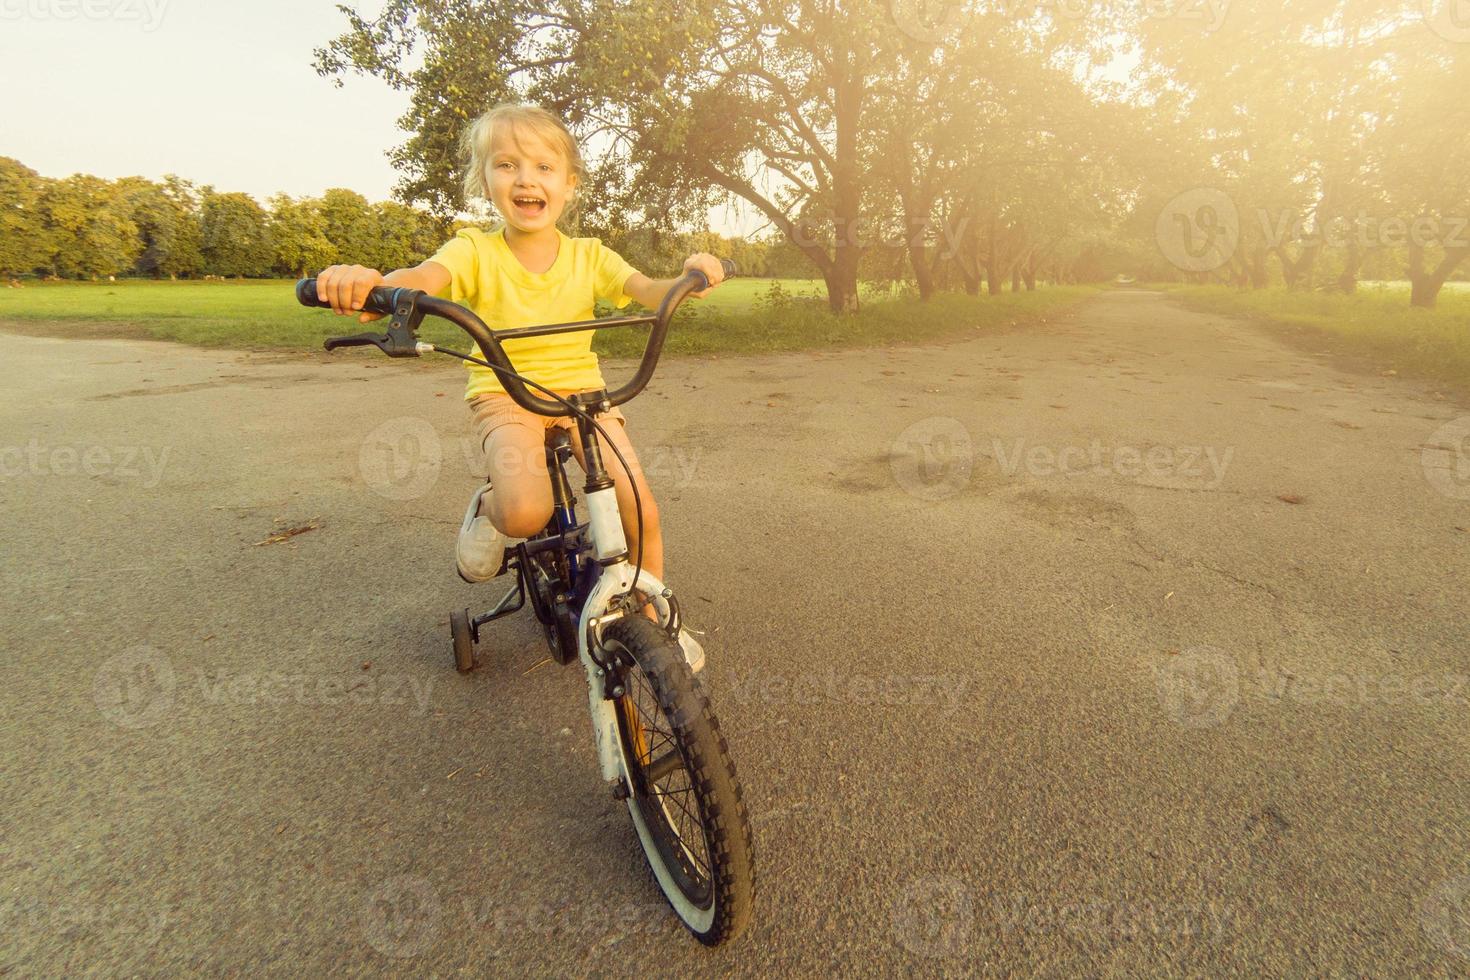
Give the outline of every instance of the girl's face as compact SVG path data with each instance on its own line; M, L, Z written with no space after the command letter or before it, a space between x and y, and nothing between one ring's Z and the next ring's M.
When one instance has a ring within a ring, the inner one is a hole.
M562 153L555 147L529 134L516 134L509 126L498 128L493 137L485 175L493 203L509 225L521 233L532 233L554 227L565 209L577 181Z

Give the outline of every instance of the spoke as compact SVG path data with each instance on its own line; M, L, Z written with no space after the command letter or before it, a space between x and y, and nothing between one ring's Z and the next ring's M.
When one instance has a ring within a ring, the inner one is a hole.
M627 710L624 714L624 724L637 729L627 732L628 740L642 750L635 760L647 791L645 812L656 816L663 829L658 832L672 858L691 880L711 881L709 848L698 813L698 799L685 800L697 791L678 751L680 743L671 729L659 726L658 721L666 723L656 691L649 677L633 662L625 676ZM665 778L676 784L666 788L657 783Z
M698 819L681 801L656 789L655 795L662 800L669 800L692 822L698 826ZM681 834L681 840L683 835Z

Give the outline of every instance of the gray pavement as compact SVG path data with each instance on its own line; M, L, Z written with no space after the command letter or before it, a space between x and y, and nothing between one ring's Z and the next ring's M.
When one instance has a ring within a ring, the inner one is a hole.
M597 779L581 677L547 663L528 613L499 625L467 678L451 670L447 613L498 597L453 577L452 538L475 477L456 365L206 351L145 342L5 336L0 455L0 732L0 974L32 975L631 975L889 973L1080 976L1238 973L1466 975L1470 966L1470 408L1400 378L1347 372L1332 357L1231 320L1184 312L1158 294L1117 292L1041 327L934 348L670 361L627 415L664 513L671 582L710 649L709 681L755 821L760 886L754 926L738 944L710 953L688 939L660 902L626 817Z

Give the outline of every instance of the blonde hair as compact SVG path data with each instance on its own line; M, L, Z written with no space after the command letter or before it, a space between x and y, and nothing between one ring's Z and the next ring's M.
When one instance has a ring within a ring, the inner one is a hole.
M461 152L467 160L467 168L464 175L463 190L466 203L478 197L490 200L490 193L485 171L496 132L509 128L512 141L519 143L521 134L527 133L557 150L565 160L569 174L576 176L578 188L585 179L585 167L577 142L562 120L544 108L530 104L504 103L487 110L466 129L461 139Z

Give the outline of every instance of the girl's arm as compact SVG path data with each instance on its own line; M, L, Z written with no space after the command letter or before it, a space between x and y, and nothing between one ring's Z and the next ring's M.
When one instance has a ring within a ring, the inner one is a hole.
M656 310L679 279L652 280L640 273L636 273L624 284L624 292L645 307ZM710 288L691 294L694 298L703 298L723 281L724 275L723 267L718 259L707 253L695 253L684 262L684 271L696 269L704 273L710 282Z
M385 276L376 270L360 266L336 265L322 271L316 279L319 300L330 303L337 315L346 315L359 311L373 288L384 285L418 289L432 295L439 294L451 281L450 271L431 260L412 268L397 270ZM381 318L381 314L362 312L358 322L367 323Z

